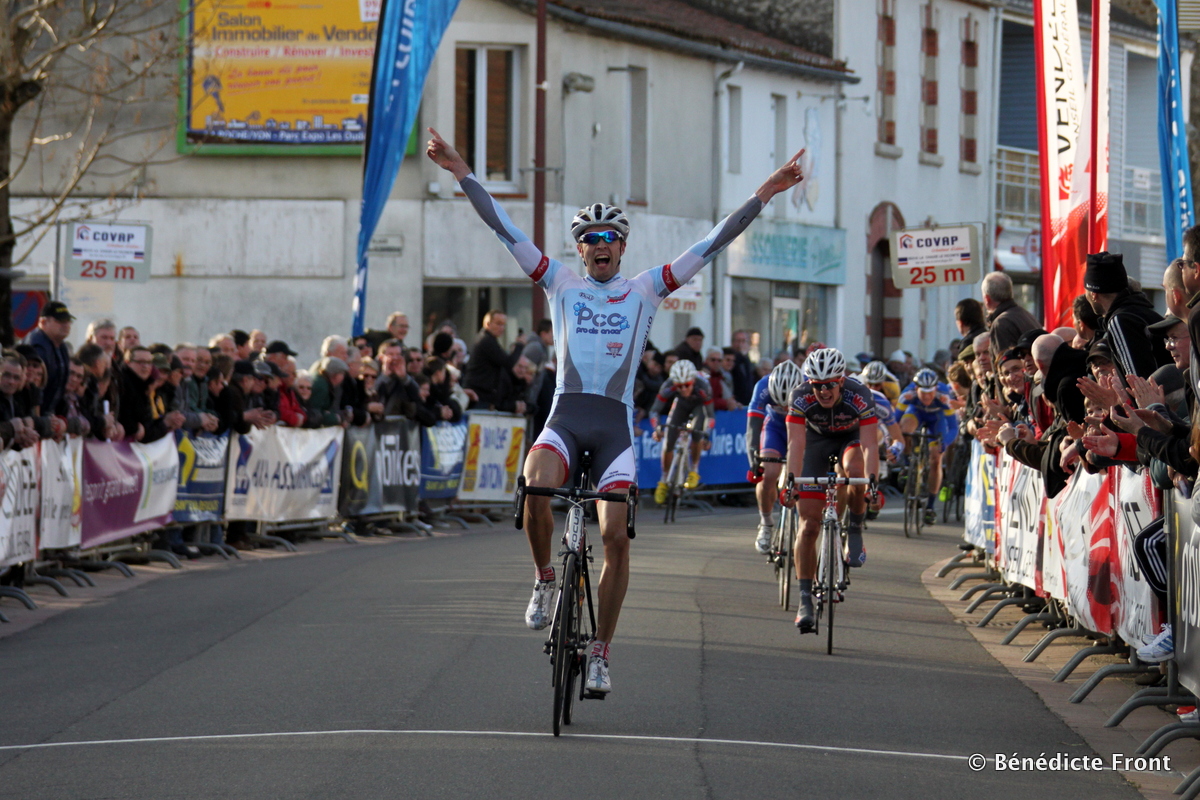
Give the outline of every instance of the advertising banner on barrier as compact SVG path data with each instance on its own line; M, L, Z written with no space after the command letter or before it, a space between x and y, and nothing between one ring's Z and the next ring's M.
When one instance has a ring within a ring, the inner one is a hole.
M457 496L460 501L510 501L515 490L517 477L523 468L526 425L524 417L504 413L471 411L468 415L467 446L462 479Z
M1149 584L1143 578L1133 550L1134 537L1159 516L1161 507L1159 492L1154 488L1148 471L1137 472L1123 468L1112 468L1117 480L1118 506L1115 546L1113 550L1113 571L1118 581L1114 624L1117 632L1125 641L1137 644L1148 640L1158 633L1160 623L1158 607Z
M995 493L995 476L994 459L978 441L971 441L971 455L967 473L964 502L964 539L978 548L982 548L989 556L994 555Z
M79 468L80 492L81 546L90 548L162 526L170 522L175 503L179 464L174 438L168 436L149 444L87 440L83 444Z
M422 427L421 432L423 439L421 450L421 472L420 497L431 499L450 499L457 495L463 474L468 426L466 422L451 423L442 421L431 427Z
M43 440L40 444L40 467L42 487L41 500L40 539L39 547L44 550L77 547L81 541L78 485L76 480L83 443L79 438L71 437L60 443L52 439Z
M343 516L350 516L416 510L420 477L420 432L417 425L406 419L398 418L377 422L368 427L347 428L343 456L340 509Z
M232 469L228 470L225 499L226 519L273 522L326 519L337 515L337 492L341 469L341 452L344 432L341 427L298 429L273 426L234 437L230 444Z
M1066 583L1063 564L1061 535L1058 526L1058 507L1067 493L1061 491L1055 498L1047 500L1043 507L1043 535L1041 541L1042 565L1040 594L1062 601L1067 600Z
M215 436L205 433L199 434L177 430L175 436L180 468L176 500L173 515L175 522L191 523L221 520L223 515L229 434Z
M698 471L701 477L701 484L714 485L746 483L746 473L749 467L745 447L746 413L744 409L736 411L715 411L715 425L711 437L712 445L710 449L702 452ZM635 429L634 448L638 471L638 483L640 487L652 489L661 478L661 442L655 442L652 437L653 423L648 419L643 419Z
M1003 509L997 515L1001 548L997 559L1003 575L1009 581L1023 585L1035 590L1039 590L1038 562L1044 494L1041 477L1038 472L1012 458L1006 452L1001 455L999 498Z
M1177 490L1172 492L1174 512L1167 521L1170 530L1175 532L1174 553L1168 555L1174 559L1174 599L1175 607L1173 635L1179 682L1192 693L1200 693L1200 527L1192 517L1199 512L1193 500Z
M1068 606L1071 613L1084 628L1101 633L1113 633L1111 605L1116 598L1111 557L1115 542L1115 515L1112 507L1113 479L1108 469L1092 476L1078 469L1062 493L1064 497L1058 506L1057 524L1063 550L1063 564L1066 578Z
M0 457L0 478L3 482L0 504L0 567L33 560L37 551L36 530L40 502L38 493L39 457L37 448L27 448L20 451L7 450Z

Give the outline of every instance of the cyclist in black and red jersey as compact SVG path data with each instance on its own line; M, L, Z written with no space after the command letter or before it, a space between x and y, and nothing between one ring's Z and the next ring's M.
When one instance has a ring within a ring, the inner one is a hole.
M870 390L854 378L846 376L845 358L835 348L823 348L810 353L801 370L805 379L791 394L787 419L788 439L787 465L789 473L797 477L815 477L827 474L831 458L837 456L839 474L859 478L876 475L878 471L877 418L874 398ZM779 495L785 505L797 504L802 529L795 545L795 559L800 588L800 601L796 624L802 633L816 629L811 590L817 564L816 548L825 499L824 490L817 484L795 486ZM862 528L867 508L867 486L850 486L848 490L848 559L851 567L861 567L867 561L862 539Z

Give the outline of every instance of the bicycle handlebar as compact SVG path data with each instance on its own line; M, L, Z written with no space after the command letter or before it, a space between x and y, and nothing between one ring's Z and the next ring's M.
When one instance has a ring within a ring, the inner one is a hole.
M627 508L627 534L630 539L636 538L635 524L639 492L637 485L630 486L627 494L612 492L597 492L574 487L570 488L538 487L527 486L524 476L518 476L515 498L515 525L518 530L523 529L525 500L528 495L562 498L575 503L594 501L616 502L626 504Z
M822 477L805 477L795 478L793 482L804 484L828 485L832 483L839 486L846 485L869 485L874 483L873 479L869 478L850 478L839 476L833 477L826 476Z

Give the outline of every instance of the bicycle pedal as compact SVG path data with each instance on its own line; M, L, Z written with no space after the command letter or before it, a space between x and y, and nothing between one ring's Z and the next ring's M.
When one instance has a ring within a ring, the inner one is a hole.
M583 694L583 699L588 699L603 700L607 698L607 693L603 693L597 692L590 690L585 690Z
M548 655L552 654L552 640L547 640L544 644L543 649L543 653Z
M817 631L815 623L804 625L798 625L797 627L801 635L812 633L816 635Z

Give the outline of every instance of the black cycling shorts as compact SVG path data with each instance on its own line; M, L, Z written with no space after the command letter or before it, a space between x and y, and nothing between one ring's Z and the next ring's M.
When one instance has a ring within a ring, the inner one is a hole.
M839 436L834 436L818 434L810 430L806 430L806 442L802 472L802 477L819 477L826 476L830 470L830 459L836 455L840 467L842 455L847 449L860 445L859 433L857 431ZM800 499L822 499L826 496L824 487L817 484L803 484L800 488Z
M590 478L598 491L604 492L636 486L636 462L633 449L632 409L619 401L596 394L571 393L559 395L554 398L546 425L530 450L549 449L562 459L567 481L571 480L573 467L577 464L580 453L586 450L591 452Z

